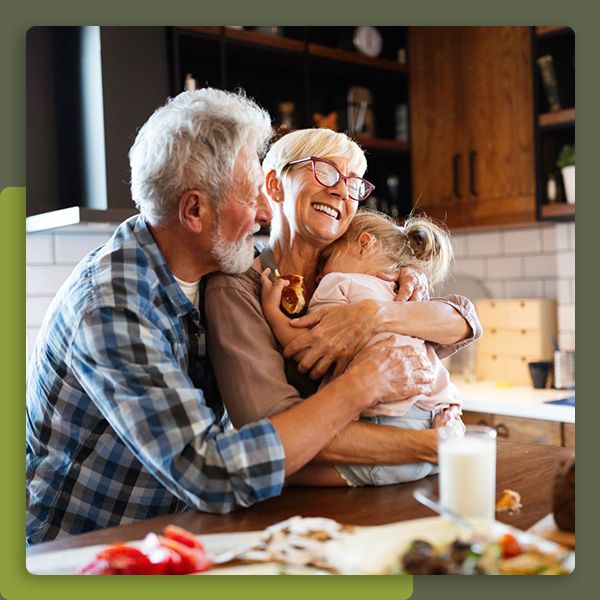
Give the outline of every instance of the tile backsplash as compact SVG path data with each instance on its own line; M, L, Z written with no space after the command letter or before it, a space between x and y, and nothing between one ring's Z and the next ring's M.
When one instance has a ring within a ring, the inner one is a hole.
M455 256L454 274L473 276L488 289L491 297L504 298L528 297L533 298L556 298L558 306L559 345L564 349L575 349L575 223L558 223L538 225L521 229L481 232L455 233L453 237Z
M459 233L453 235L456 258L453 273L474 276L489 290L491 297L506 298L523 297L544 298L556 298L558 303L559 344L565 349L573 349L575 345L575 225L571 223L559 223L522 229ZM26 320L28 348L33 346L47 308L56 292L75 266L87 252L105 242L110 236L110 232L90 228L83 232L48 232L27 234L26 277L27 291Z

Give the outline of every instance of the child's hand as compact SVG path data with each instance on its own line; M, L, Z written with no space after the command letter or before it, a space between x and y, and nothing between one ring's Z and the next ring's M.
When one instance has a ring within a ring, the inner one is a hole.
M462 411L458 405L452 405L443 410L434 417L433 424L433 428L449 427L455 430L457 434L463 434L466 430L465 426L461 418Z
M275 309L279 310L282 292L285 286L286 286L290 283L284 279L277 279L274 284L270 278L271 269L267 267L261 274L261 282L262 286L261 293L261 301L263 312L271 311Z

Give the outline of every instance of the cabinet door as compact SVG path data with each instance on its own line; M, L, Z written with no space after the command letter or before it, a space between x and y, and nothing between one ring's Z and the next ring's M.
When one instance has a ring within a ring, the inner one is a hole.
M464 119L464 104L461 99L462 27L410 27L409 32L409 52L411 135L411 151L413 206L426 212L431 216L443 220L450 226L464 226L469 224L466 190L466 158L465 154L467 129Z
M464 57L464 89L469 135L469 147L467 153L468 189L471 200L471 216L474 225L500 224L535 220L535 170L532 55L531 48L531 29L527 27L464 27L463 31Z

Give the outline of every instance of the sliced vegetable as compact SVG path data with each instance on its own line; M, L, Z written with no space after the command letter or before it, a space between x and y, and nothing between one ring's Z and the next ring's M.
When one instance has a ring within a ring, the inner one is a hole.
M180 527L173 525L167 525L164 530L163 533L165 537L179 542L191 548L204 551L204 546L197 537L188 531Z
M502 552L502 558L506 559L511 558L518 556L523 553L523 551L518 541L513 535L509 534L505 534L500 538L499 542Z

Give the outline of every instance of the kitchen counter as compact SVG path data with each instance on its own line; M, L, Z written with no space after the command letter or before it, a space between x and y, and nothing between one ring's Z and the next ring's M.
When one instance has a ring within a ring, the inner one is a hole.
M492 381L486 381L468 382L462 379L453 377L453 381L459 390L463 400L463 410L469 411L568 423L575 423L575 408L571 406L546 404L547 401L557 400L574 396L576 390L535 389L529 386L500 386Z

